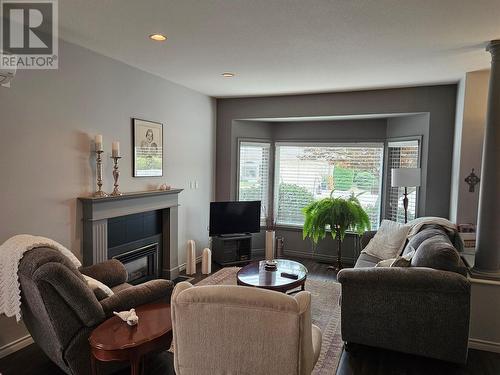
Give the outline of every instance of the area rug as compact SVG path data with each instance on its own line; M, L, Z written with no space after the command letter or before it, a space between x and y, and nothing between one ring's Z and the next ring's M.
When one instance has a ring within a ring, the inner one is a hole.
M343 344L340 331L340 308L339 304L340 288L340 284L333 281L323 281L311 279L307 279L305 285L305 289L311 293L312 297L311 311L313 323L322 329L322 346L320 355L317 363L313 371L314 375L335 375L342 351ZM228 267L220 270L214 274L197 283L196 285L236 285L236 274L240 268L236 267Z

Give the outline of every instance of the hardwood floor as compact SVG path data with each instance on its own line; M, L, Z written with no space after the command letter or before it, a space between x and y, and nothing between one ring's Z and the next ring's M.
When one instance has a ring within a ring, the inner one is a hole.
M384 375L388 374L407 375L435 374L444 375L489 375L500 374L500 354L469 349L468 360L466 365L462 366L440 361L386 350L367 347L359 345L349 350L349 352L344 351L341 358L337 372L337 375Z
M459 366L435 360L379 349L360 346L355 346L348 352L343 352L336 375L416 375L425 374L454 375L500 375L500 354L469 349L468 363L464 366ZM33 344L0 360L0 375L63 375L62 371L48 359L45 355L37 346ZM308 278L322 280L337 280L332 270L327 270L328 265L307 259L297 259L305 265L309 271ZM170 374L169 370L160 369L152 363L146 373L163 375ZM190 276L193 285L207 276L202 275L198 266L197 274ZM214 264L211 271L215 272L222 267ZM171 359L171 353L165 353L165 356ZM119 374L126 375L128 371L124 371ZM181 276L186 276L184 272Z

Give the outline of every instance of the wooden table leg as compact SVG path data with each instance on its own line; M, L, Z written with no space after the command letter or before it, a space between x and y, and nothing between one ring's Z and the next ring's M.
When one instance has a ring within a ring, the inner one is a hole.
M93 354L91 352L91 369L92 375L98 375L97 368L97 361Z
M131 375L141 375L142 373L141 358L143 358L139 355L135 354L130 357Z

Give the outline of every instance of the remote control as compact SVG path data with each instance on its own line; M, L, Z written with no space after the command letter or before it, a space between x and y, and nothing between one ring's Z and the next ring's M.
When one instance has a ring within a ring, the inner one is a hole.
M298 279L298 275L289 273L282 272L281 275L283 277L284 277L297 280Z

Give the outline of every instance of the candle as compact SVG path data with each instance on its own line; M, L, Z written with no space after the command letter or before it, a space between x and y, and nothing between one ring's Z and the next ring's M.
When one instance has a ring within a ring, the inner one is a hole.
M96 135L95 138L95 150L98 151L103 151L103 145L102 147L103 140L103 136L101 135Z
M120 157L120 146L118 141L113 141L112 144L112 156L115 157Z

